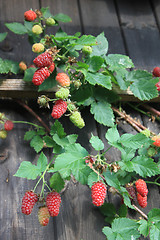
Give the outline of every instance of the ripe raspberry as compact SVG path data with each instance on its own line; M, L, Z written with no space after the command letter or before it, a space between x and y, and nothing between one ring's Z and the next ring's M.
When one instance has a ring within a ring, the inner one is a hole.
M32 32L37 35L40 35L43 31L42 27L39 25L37 24L32 27Z
M68 88L63 88L63 87L59 89L55 94L56 98L59 98L64 100L65 99L69 96L69 92L70 93Z
M31 214L33 208L35 204L38 200L38 196L32 191L27 191L24 196L22 200L22 204L21 209L22 213L27 215Z
M54 119L58 119L66 112L67 108L67 103L61 99L60 99L56 101L54 106L53 107L51 115Z
M137 196L137 200L139 205L143 208L145 208L147 205L147 196L143 197L142 198L141 194L138 193Z
M156 86L158 91L160 91L160 81L156 83L155 86Z
M131 198L131 202L133 200L135 203L137 199L137 198L135 189L133 185L132 184L128 184L126 187L126 189L128 192Z
M153 137L152 138L153 142L154 140L153 145L155 145L156 147L160 147L160 136L155 136Z
M54 18L50 17L46 19L46 25L49 26L54 26L56 22L55 22Z
M12 121L10 120L6 120L4 124L4 129L7 131L11 131L13 129L14 125Z
M143 197L147 196L148 192L148 190L146 182L142 179L138 179L135 183L137 192Z
M39 68L45 67L49 67L52 63L52 55L47 52L45 52L41 54L36 57L33 61L35 65Z
M55 63L53 61L52 63L49 67L48 69L51 74L54 70L55 68Z
M154 77L160 77L160 67L156 67L152 70L154 71L152 72Z
M70 79L67 74L63 73L58 73L56 77L56 81L62 86L65 87L66 86L70 86Z
M76 111L72 113L69 118L72 123L79 128L83 128L85 125L85 123L82 117L81 116L80 112Z
M24 13L24 17L26 21L33 21L37 18L37 14L32 10L29 10Z
M38 218L39 222L42 226L46 226L48 224L50 216L48 209L46 206L42 206L44 207L40 207L38 213Z
M40 53L44 51L44 45L41 43L35 43L34 45L33 43L32 50L34 53Z
M38 86L42 84L42 82L50 76L50 74L47 68L41 68L37 70L36 70L33 76L33 77L32 81L34 85Z
M99 206L103 205L106 195L106 186L103 184L105 183L99 182L95 183L94 183L91 188L91 193L92 201L94 205Z
M1 131L0 129L0 139L6 139L7 135L7 131L2 129Z
M23 61L22 60L19 64L19 66L20 70L25 71L27 68L27 66L25 62Z
M50 216L54 217L58 215L59 213L59 211L61 200L60 194L56 192L51 192L47 195L46 200L46 205L47 205Z

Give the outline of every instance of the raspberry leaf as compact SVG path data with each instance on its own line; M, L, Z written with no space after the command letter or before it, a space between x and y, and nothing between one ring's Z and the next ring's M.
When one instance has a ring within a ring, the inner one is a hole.
M76 42L72 44L74 50L80 50L84 47L82 46L89 45L95 45L96 43L96 38L94 36L90 35L83 35L76 41L74 41Z
M92 133L92 136L90 140L89 141L94 149L97 151L103 150L104 148L104 144L101 139L97 136L94 136Z
M58 14L57 14L53 16L56 21L61 22L71 22L72 20L69 16L65 14L60 13Z
M8 23L4 24L8 27L8 29L16 34L21 34L19 35L24 34L28 33L28 31L25 26L21 23L14 22L12 23Z
M92 171L89 175L88 178L88 184L90 188L92 187L93 183L98 181L99 180L103 180L102 179L99 175L99 179L98 178L98 177L97 173L96 173Z
M26 69L24 73L24 77L23 80L29 82L31 82L33 78L33 76L36 70L36 68L31 67L27 69Z
M110 76L107 76L101 73L94 73L88 72L85 79L92 85L96 85L96 84L101 86L103 87L111 90L112 89L111 78Z
M49 7L44 8L46 7L42 7L41 10L42 13L44 18L46 18L53 17L53 16L50 11L49 8Z
M95 72L99 71L104 61L104 59L102 57L98 56L94 56L90 58L89 57L89 61L87 61L88 66L89 64L89 69L87 69L91 72Z
M49 180L50 184L50 187L56 191L57 192L59 192L64 188L65 184L65 183L59 172L56 172L56 174L55 172Z
M61 138L57 135L59 134L54 134L53 139L57 144L63 147L64 147L70 144L74 144L76 142L78 135L74 134L68 135L65 137Z
M105 135L105 136L109 143L117 143L120 138L120 137L119 133L115 124L112 128L108 129L108 130Z
M104 34L104 32L103 32L97 36L96 39L96 45L92 47L92 51L93 50L91 54L91 56L104 56L108 51L108 42Z
M30 179L34 180L35 179L41 174L41 170L35 165L34 165L30 162L27 161L23 161L17 171L14 175L14 176L19 177L26 178L30 180Z
M122 68L126 69L124 68L130 68L134 67L134 65L131 59L127 56L119 54L109 54L109 55L105 57L105 60L106 64L110 67L108 69L114 72L118 70L121 70Z
M0 42L2 42L6 37L8 33L6 32L2 33L0 33Z
M33 137L30 143L30 146L34 148L34 149L37 153L41 151L44 145L43 139L39 136L37 135Z
M89 167L85 167L81 169L73 169L72 172L74 176L77 181L84 185L88 183L88 177L92 171Z
M160 209L153 208L148 214L148 219L149 223L158 222L160 222Z
M37 162L37 166L40 170L41 172L45 171L46 168L48 163L47 157L45 156L43 152L42 151L39 157Z
M30 140L37 134L36 131L30 130L31 131L27 131L24 136L24 140L29 141Z
M158 223L157 223L151 226L150 231L150 239L155 240L160 239L160 222Z
M64 129L61 123L60 123L57 119L51 127L51 129L50 133L52 136L57 133L57 135L61 138L67 135L66 134L64 131Z
M143 134L139 133L135 135L129 134L125 133L127 134L123 134L120 139L119 142L120 143L124 146L128 148L137 149L137 148L141 148L143 144L144 145L146 143L150 142L152 141Z
M114 124L114 116L113 112L111 108L111 106L108 102L104 101L97 101L92 102L90 111L91 111L92 115L93 114L96 121L106 126L112 127Z
M3 60L1 57L0 59L0 72L1 74L5 73L6 74L10 72L16 74L19 72L19 66L18 62L17 62L10 60Z
M100 207L100 212L105 216L105 220L106 222L111 224L115 218L116 212L115 206L111 203L106 203L106 202L101 206Z

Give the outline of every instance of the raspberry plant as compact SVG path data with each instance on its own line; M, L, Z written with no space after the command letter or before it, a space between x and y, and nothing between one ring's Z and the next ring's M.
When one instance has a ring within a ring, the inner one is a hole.
M156 234L160 235L160 209L153 209L146 215L139 207L145 208L147 204L147 195L148 191L147 187L143 196L139 193L143 191L137 190L137 179L143 179L155 177L155 181L146 181L144 185L150 183L159 185L158 181L160 172L159 163L153 157L159 153L159 137L147 129L135 135L129 134L124 134L120 136L115 119L113 104L120 99L114 91L115 85L123 90L130 89L134 95L142 101L152 99L158 96L157 84L159 79L155 74L142 70L135 70L133 62L128 56L117 54L108 54L108 42L103 32L97 36L76 34L70 36L60 28L53 34L45 34L46 27L58 26L60 22L67 22L71 20L69 16L62 14L52 15L47 7L42 9L25 13L24 24L18 23L6 23L7 27L16 34L28 34L32 50L36 55L31 66L24 70L24 81L30 81L37 86L38 92L45 91L55 87L55 97L51 99L44 95L40 96L37 101L40 107L52 107L51 115L54 122L50 129L44 125L43 127L30 123L34 128L26 132L24 138L36 152L38 156L37 165L33 164L29 161L23 161L14 176L33 180L38 179L34 189L28 192L37 197L35 202L27 199L27 207L32 209L35 203L39 204L38 219L42 226L46 226L51 216L57 216L62 203L60 195L64 188L66 182L73 177L82 184L87 184L91 189L92 201L100 210L109 226L105 226L102 231L109 240L116 239L139 239L140 235L148 236L152 239L156 239ZM106 149L105 144L99 137L92 134L89 143L96 153L93 157L86 149L77 142L78 135L74 134L67 135L59 119L64 115L68 116L72 123L81 129L86 125L79 110L85 106L89 107L91 112L98 123L108 127L104 135L110 147ZM18 73L17 63L1 59L0 73ZM118 194L123 200L118 212L113 204L106 201L108 191ZM113 147L118 149L122 155L120 160L109 163L106 157L106 152ZM141 214L143 218L135 220L127 218L128 207L133 209ZM7 136L4 125L7 118L1 113L0 120L2 125L0 136L4 140ZM46 147L52 149L53 159L48 159L43 151ZM22 200L23 213L29 214ZM41 183L41 192L37 194L37 187ZM47 182L48 174L52 175ZM13 121L14 125L19 121Z

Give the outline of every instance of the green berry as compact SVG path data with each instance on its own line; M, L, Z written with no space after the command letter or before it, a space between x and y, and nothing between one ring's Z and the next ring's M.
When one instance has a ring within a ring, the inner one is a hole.
M46 25L49 26L54 26L56 22L55 22L54 18L50 17L46 19Z
M2 129L1 131L0 129L0 139L6 139L7 135L7 131Z
M42 27L41 26L37 24L38 25L34 25L32 28L32 32L37 35L40 35L43 31Z
M69 118L70 118L70 120L73 124L79 128L83 128L85 125L85 123L82 117L81 116L80 112L76 111L72 113Z
M73 103L69 103L67 107L70 112L76 111L76 107Z
M148 147L147 153L149 157L152 157L157 154L157 152L155 148L154 147L150 147L149 149Z
M92 52L92 47L88 46L84 46L82 49L82 52L85 54L91 54Z
M39 97L38 98L37 102L40 106L41 107L45 107L49 108L49 100L51 100L44 95L43 95Z
M80 80L78 80L74 82L74 87L78 89L82 84Z
M34 53L40 53L44 51L44 45L41 43L35 43L34 45L33 43L32 50Z
M59 89L55 94L56 98L65 99L69 96L69 92L70 93L68 88L63 88L63 87Z

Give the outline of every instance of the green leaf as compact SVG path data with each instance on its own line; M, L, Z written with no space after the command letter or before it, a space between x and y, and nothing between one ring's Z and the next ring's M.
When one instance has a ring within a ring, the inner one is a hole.
M55 146L55 142L54 141L51 137L47 136L44 136L43 139L47 147L51 148Z
M140 225L138 229L141 234L146 237L148 236L149 232L149 225L147 221L143 219L142 218L139 222Z
M65 183L63 179L59 173L60 172L55 172L57 173L54 173L50 179L49 178L50 186L51 188L58 192L59 192L64 188L65 184Z
M2 42L6 37L8 33L6 32L2 33L0 33L0 42Z
M56 86L57 83L55 79L55 70L48 78L43 81L43 83L39 86L38 91L42 91L46 90L51 89Z
M78 135L74 134L68 135L65 137L61 138L57 135L59 134L54 134L53 136L53 140L59 145L63 147L67 146L67 145L75 143L77 139Z
M77 181L84 185L88 183L88 177L92 171L89 167L85 166L83 167L85 168L80 169L76 169L76 168L72 170L72 172L74 176Z
M128 209L128 207L124 204L122 204L118 210L118 215L121 217L127 217Z
M120 138L119 131L118 133L117 127L115 124L112 128L108 129L108 130L105 135L105 136L109 143L116 143Z
M127 134L123 134L120 139L119 142L125 146L126 147L134 149L141 148L142 146L143 145L150 140L143 134L139 133L135 135L129 134L125 133Z
M106 202L99 208L101 213L105 216L105 221L111 224L115 218L116 212L115 206L111 203L106 203Z
M97 151L103 150L104 148L104 144L101 139L97 136L94 136L92 133L92 136L90 140L89 141L94 149Z
M10 72L16 74L19 72L19 66L18 62L17 62L10 60L4 60L0 58L0 73L2 74L6 74Z
M117 189L120 189L120 183L117 178L115 173L114 172L112 173L107 169L103 174L108 185L113 187Z
M23 161L20 166L16 173L15 172L14 176L24 178L26 178L30 180L31 179L33 180L37 178L41 173L40 169L36 166L32 164L33 163L27 161Z
M90 110L92 114L93 114L96 121L106 126L112 127L114 124L114 115L110 104L104 101L96 102L95 101L91 104L91 108Z
M56 21L63 22L71 22L72 20L69 16L62 13L58 13L60 14L57 14L53 16Z
M97 88L93 88L93 90L94 98L99 101L103 101L101 100L108 102L108 103L112 103L117 101L121 99L120 98L117 94L117 93L112 90L109 90L99 85L97 86L95 87Z
M44 8L46 7L42 7L40 11L42 12L44 18L48 18L53 16L50 12L49 7Z
M108 240L118 240L116 237L116 233L113 232L111 228L107 227L104 227L102 230L102 232L106 235L107 239Z
M59 171L62 176L62 177L66 177L70 175L72 171L84 168L85 164L84 158L88 155L88 153L85 148L83 148L80 144L76 143L77 144L68 145L66 149L66 152L59 155L57 157L55 161L55 170Z
M89 64L89 69L88 70L92 72L96 72L99 71L104 61L104 59L102 57L98 56L94 56L90 58L89 57L89 61L87 61L88 66Z
M126 189L127 188L121 187L120 186L119 191L124 201L124 204L129 207L129 208L134 209L134 208L131 203L128 192Z
M102 180L101 176L100 178L100 175L98 179L98 174L96 174L96 173L92 171L89 175L88 178L88 184L90 188L92 187L93 183L97 182L98 180Z
M37 162L37 166L40 170L41 172L45 171L46 168L48 163L47 157L45 156L43 152L42 151L39 157Z
M57 135L61 138L67 135L66 134L64 131L64 129L61 123L60 123L57 119L51 127L51 129L50 133L52 136L57 133Z
M111 78L110 76L107 76L101 73L95 73L87 72L87 74L85 80L89 82L92 85L96 85L96 84L106 88L108 89L112 89Z
M160 239L160 223L154 225L152 225L150 229L150 239L152 240L156 240Z
M160 222L160 209L154 208L148 213L148 221L151 222Z
M72 49L76 50L80 50L84 47L82 46L89 45L94 45L96 42L96 38L94 36L90 35L83 35L76 41L74 41L76 42L71 45L75 47Z
M37 133L36 131L30 130L31 131L27 131L24 136L24 140L28 141L32 139Z
M5 23L5 26L7 26L9 30L15 33L16 34L26 34L28 31L25 26L21 23L14 22L12 23Z
M33 137L30 143L30 146L34 148L34 149L37 153L41 151L44 145L43 139L39 136L38 137L37 135Z
M128 56L119 54L109 54L109 55L105 57L106 64L109 65L109 70L114 71L116 71L123 68L130 68L134 67L134 65L132 61Z
M93 50L91 54L91 56L102 56L106 55L106 54L108 51L108 42L105 36L104 37L104 32L103 32L96 37L96 44L98 45L93 46L92 49Z
M92 97L93 91L92 92L92 87L88 84L84 85L83 85L77 90L73 93L71 91L71 96L73 101L76 101L78 105L84 105L84 104L86 101L87 100L91 97Z
M33 78L33 76L36 70L36 68L31 67L27 69L26 69L24 73L24 77L23 80L29 82L31 82Z

